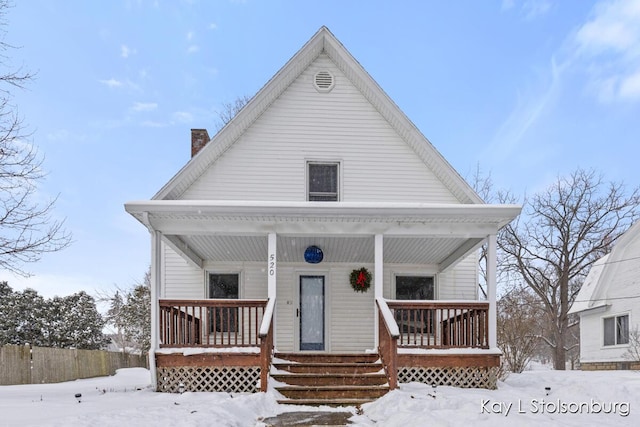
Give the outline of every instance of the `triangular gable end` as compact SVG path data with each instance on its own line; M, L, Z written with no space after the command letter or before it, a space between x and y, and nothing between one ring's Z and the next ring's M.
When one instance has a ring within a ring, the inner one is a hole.
M471 204L484 203L468 184L424 136L327 28L323 26L267 83L227 125L162 188L152 199L157 200L167 200L178 199L252 124L298 77L320 54L324 52L412 149L435 175L461 203Z

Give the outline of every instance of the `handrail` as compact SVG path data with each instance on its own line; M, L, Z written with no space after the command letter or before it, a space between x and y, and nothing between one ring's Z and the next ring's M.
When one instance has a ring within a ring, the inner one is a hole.
M398 325L388 305L387 306L387 301L383 298L377 297L376 302L378 306L390 335L393 338L399 338L400 334Z
M378 351L384 367L389 385L390 390L397 388L397 342L400 335L398 326L388 306L383 298L376 298L376 302L378 309Z
M262 392L266 392L268 389L268 382L273 354L273 323L272 321L275 308L276 298L270 298L263 313L263 318L259 329L260 345L260 364L261 384L260 388Z
M260 326L259 333L260 338L266 337L269 332L275 308L276 299L274 298L269 299L263 315L263 318Z
M199 299L195 300L189 299L160 299L159 301L160 305L191 306L214 307L243 307L264 306L268 302L263 299Z

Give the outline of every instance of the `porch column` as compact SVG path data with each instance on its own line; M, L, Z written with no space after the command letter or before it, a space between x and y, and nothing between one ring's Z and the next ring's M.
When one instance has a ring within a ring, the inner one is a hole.
M375 292L374 294L375 298L382 298L383 294L383 234L376 234L375 237L374 262L375 263L374 272L374 288Z
M493 349L497 348L497 314L496 291L497 285L496 280L496 271L497 261L496 250L497 242L495 234L490 234L487 239L487 297L489 304L489 320L488 343L490 348Z
M157 384L157 371L155 357L155 351L159 345L159 333L158 329L159 321L159 299L161 284L161 233L150 228L151 238L151 248L150 289L151 307L150 316L151 326L150 330L151 334L150 339L149 362L152 388L155 392Z
M378 308L375 299L383 297L383 286L384 282L383 277L383 234L376 234L374 241L374 315L374 326L375 330L374 337L375 349L379 348L379 317L377 312Z
M268 299L276 299L276 288L277 266L277 237L276 233L268 233L268 264L267 268L268 276Z

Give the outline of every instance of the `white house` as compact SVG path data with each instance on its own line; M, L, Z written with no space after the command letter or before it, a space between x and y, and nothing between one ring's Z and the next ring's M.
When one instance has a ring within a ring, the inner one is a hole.
M632 336L640 331L640 221L622 235L609 254L598 260L592 267L569 313L578 313L580 317L580 364L582 370L613 369L640 369L640 360L631 360L629 351L633 341Z
M266 84L226 126L211 139L205 129L192 129L192 158L151 200L128 202L124 208L150 230L152 243L152 329L151 370L158 391L176 391L181 383L189 390L265 390L270 377L287 384L278 389L291 400L350 398L352 403L376 397L405 380L476 387L495 387L500 354L496 346L495 268L496 232L520 213L520 205L486 205L402 112L327 28L322 27ZM478 293L478 247L488 243L488 301L480 301ZM312 370L321 364L323 375ZM375 384L358 383L365 378ZM381 378L372 378L384 368Z

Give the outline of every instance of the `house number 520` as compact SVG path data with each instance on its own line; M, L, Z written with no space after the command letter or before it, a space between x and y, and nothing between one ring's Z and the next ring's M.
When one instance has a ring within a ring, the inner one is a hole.
M276 267L276 258L275 254L271 254L269 255L268 272L269 276L273 276L275 275Z

